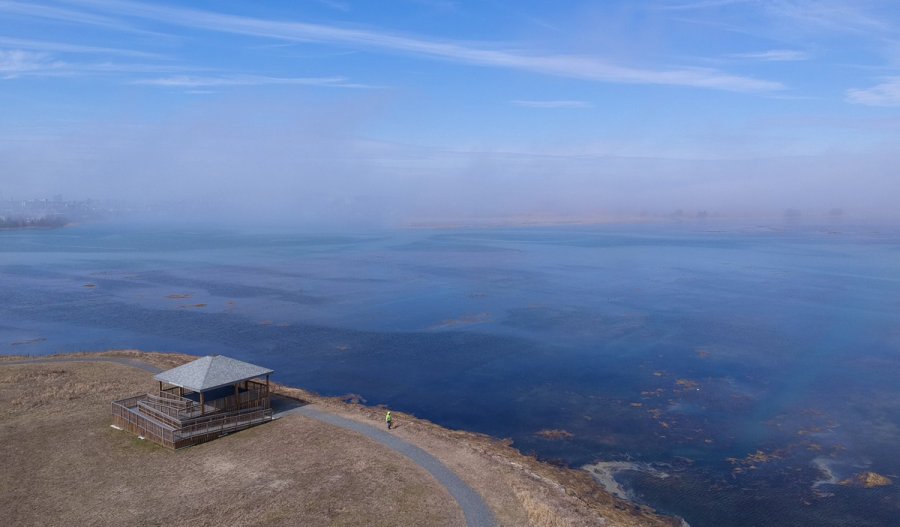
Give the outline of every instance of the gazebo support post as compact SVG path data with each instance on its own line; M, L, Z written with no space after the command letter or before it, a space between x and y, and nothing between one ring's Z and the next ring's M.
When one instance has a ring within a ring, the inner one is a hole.
M200 391L200 395L201 415L205 415L205 405L204 392Z

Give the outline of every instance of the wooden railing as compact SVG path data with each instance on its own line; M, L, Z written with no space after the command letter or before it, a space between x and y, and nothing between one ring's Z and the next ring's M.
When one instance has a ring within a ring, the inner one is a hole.
M211 414L199 415L199 405L190 400L194 405L192 412L177 408L181 403L173 399L176 404L171 406L151 395L143 394L112 402L113 424L132 433L143 437L166 447L175 449L201 443L228 433L244 429L272 419L272 411L267 404L268 398L253 399L260 394L255 390L240 394L245 401L241 403L254 405L240 410L224 411L215 411ZM188 415L192 416L186 419L179 418Z
M152 400L159 401L160 403L164 403L181 408L187 408L197 404L195 401L166 391L160 391L158 395L148 394L148 397Z
M112 406L113 424L132 433L161 445L171 448L175 448L175 436L173 428L149 416L139 413L133 409L147 396L141 395L113 402Z
M114 405L118 404L123 406L127 408L131 408L136 406L138 402L147 398L147 394L140 394L131 397L113 402Z
M158 409L149 405L142 401L139 401L136 409L140 414L149 416L173 428L179 428L181 425L179 420L173 416L168 414L162 409Z
M199 404L189 399L173 400L159 397L148 393L147 399L140 402L141 409L151 409L152 413L165 415L172 419L183 421L189 420L195 417L201 416L207 413L217 411L213 406L207 404L202 411Z
M191 424L176 431L174 435L175 448L197 444L271 420L273 410L267 409L255 409L229 413L225 415L212 416L196 420Z
M264 407L268 407L268 393L265 389L265 384L262 389L252 389L240 393L237 397L233 394L226 397L206 402L207 407L211 407L218 411L227 410L239 410L249 408Z
M269 397L269 386L264 383L252 380L243 381L244 389L237 396L229 395L217 399L205 400L204 404L206 413L217 411L229 411L264 406ZM175 394L176 387L171 387L160 391L158 396L151 395L151 400L157 400L161 403L171 401L173 406L177 405L184 410L191 410L191 413L181 416L185 418L190 418L199 413L199 402L179 395Z

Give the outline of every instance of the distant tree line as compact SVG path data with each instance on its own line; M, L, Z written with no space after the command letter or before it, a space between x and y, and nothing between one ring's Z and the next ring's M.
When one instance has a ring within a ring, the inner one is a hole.
M33 228L56 228L65 226L69 221L64 217L59 215L50 215L52 216L32 217L10 217L0 216L0 229Z

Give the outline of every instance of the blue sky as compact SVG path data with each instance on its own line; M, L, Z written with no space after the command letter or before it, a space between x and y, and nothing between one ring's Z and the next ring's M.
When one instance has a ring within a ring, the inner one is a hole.
M0 0L0 194L8 197L63 193L69 196L172 197L266 204L283 212L303 208L309 216L358 215L402 222L434 217L596 216L703 209L723 214L777 214L792 207L815 213L840 208L862 215L893 215L900 132L900 3L888 0L684 0L583 2L424 0L344 0L141 2L126 0Z

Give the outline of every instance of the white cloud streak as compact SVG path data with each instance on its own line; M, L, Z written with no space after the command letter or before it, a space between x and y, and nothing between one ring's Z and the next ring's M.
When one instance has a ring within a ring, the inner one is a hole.
M563 108L567 109L590 108L594 106L589 102L577 100L512 100L511 104L518 106L533 108L544 108L548 109Z
M16 49L12 50L0 50L0 79L8 80L24 77L67 77L92 74L113 76L131 74L171 74L165 77L133 80L129 84L137 84L189 88L236 86L281 85L299 85L354 89L372 89L378 86L350 82L347 78L339 76L321 77L303 77L299 78L233 74L211 75L176 75L177 72L194 71L198 69L168 64L146 64L103 62L71 62L55 59L52 54L41 51ZM30 41L0 37L0 44L27 44L33 49L64 50L74 53L96 53L121 52L127 55L129 51L38 41Z
M63 53L96 54L133 57L138 58L156 59L165 58L161 55L154 53L133 50L81 45L66 43L25 39L6 37L0 36L0 46L6 46L12 48L36 51Z
M141 30L126 22L118 19L74 10L38 4L33 2L25 3L5 0L0 2L0 12L14 15L45 19L60 23L71 24L89 25L117 32L127 32L155 36L164 36L158 32Z
M890 23L871 12L869 3L856 0L708 0L692 2L681 2L661 5L657 8L664 11L720 11L735 7L743 8L748 7L779 23L789 22L791 26L841 33L854 33L865 34L875 32L889 32L893 29Z
M84 75L100 75L117 76L129 74L171 74L188 70L196 72L197 68L188 68L167 64L116 63L112 62L69 62L57 59L48 53L16 49L18 50L0 50L0 79L8 80L23 77L68 77Z
M786 19L803 26L841 33L849 33L870 34L874 32L890 31L890 24L865 10L865 3L857 0L775 0L761 4L768 13L776 19Z
M752 53L739 53L728 55L732 58L745 59L761 61L783 62L788 61L804 61L810 59L810 55L806 52L795 50L768 50L768 51Z
M39 72L55 71L64 68L64 64L51 60L47 54L20 50L0 50L0 78L7 79L11 79Z
M131 84L138 84L168 87L193 88L210 87L272 85L301 85L346 88L373 88L373 86L348 82L345 77L326 77L292 78L275 77L251 75L233 75L229 76L175 76L151 79L132 80Z
M846 100L851 103L871 106L888 107L896 107L900 106L900 77L889 77L883 82L870 88L862 89L851 89L846 91Z
M93 7L123 16L141 18L165 24L185 26L191 28L293 42L316 42L383 50L447 61L482 66L527 71L540 74L600 82L681 86L753 93L783 90L784 85L777 82L730 74L709 68L648 69L617 65L598 58L585 56L538 54L515 50L493 49L455 41L441 41L395 34L373 30L351 29L328 25L297 22L288 22L126 1L69 0L76 4Z
M896 56L896 36L900 30L900 17L894 2L889 0L709 0L703 1L670 3L657 6L658 10L671 12L673 21L704 25L723 31L752 36L758 39L774 41L775 45L818 49L817 59L826 58L832 47L839 47L843 56L850 49L874 51L888 57ZM751 53L730 55L729 58L756 60L807 60L813 58L805 54L798 56L792 52L783 56L774 52L771 57ZM897 66L895 59L890 65ZM689 13L687 18L680 13Z

